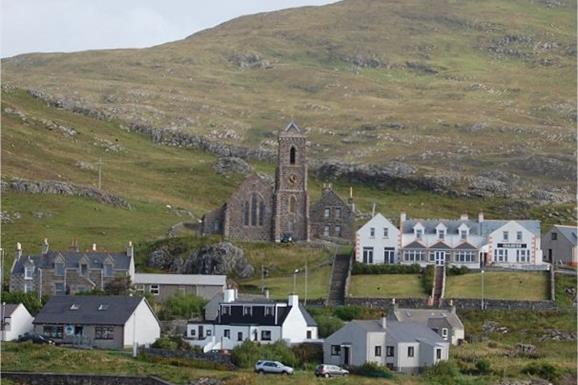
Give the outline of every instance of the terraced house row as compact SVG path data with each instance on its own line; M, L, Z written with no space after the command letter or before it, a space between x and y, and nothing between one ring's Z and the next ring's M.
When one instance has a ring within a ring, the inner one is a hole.
M483 213L479 214L477 220L471 219L465 214L458 219L410 219L402 212L399 219L399 228L381 214L377 214L356 232L355 245L355 257L358 262L369 264L417 264L424 266L429 264L463 266L473 269L479 269L487 265L500 267L536 270L547 269L548 265L543 262L541 244L540 222L536 220L485 220Z

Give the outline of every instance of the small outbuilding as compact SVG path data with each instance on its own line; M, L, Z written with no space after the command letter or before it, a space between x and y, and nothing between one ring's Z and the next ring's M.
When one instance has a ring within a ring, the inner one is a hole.
M18 339L19 336L32 332L33 328L33 317L22 303L18 304L2 304L0 312L1 316L1 341L10 341Z

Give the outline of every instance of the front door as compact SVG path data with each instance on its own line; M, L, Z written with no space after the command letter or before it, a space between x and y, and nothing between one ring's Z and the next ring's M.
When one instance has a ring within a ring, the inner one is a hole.
M204 337L204 327L201 325L199 325L198 331L199 339L203 339Z
M349 361L350 347L348 346L343 346L342 348L342 352L343 366L347 366L349 365Z
M74 335L77 336L82 336L83 334L83 326L75 326L74 329Z
M373 264L373 247L367 247L363 248L363 263L368 264Z
M387 264L394 264L395 262L395 249L386 247L384 250L384 263Z
M446 252L444 251L435 251L434 254L435 265L444 265L445 263L446 256Z

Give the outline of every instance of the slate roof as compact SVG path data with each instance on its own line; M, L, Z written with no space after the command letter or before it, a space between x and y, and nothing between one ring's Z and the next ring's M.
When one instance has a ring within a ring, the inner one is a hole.
M300 302L299 307L299 308L304 317L307 324L307 326L317 326L317 324L316 322L310 314Z
M447 342L426 325L416 322L408 322L388 321L386 329L386 338L392 338L398 342L405 342L422 341L430 344L443 343Z
M370 332L382 332L386 331L382 328L381 320L353 320L352 323L364 329L365 331Z
M7 304L0 306L0 315L2 312L3 309L4 311L4 317L10 317L12 314L20 304Z
M223 306L232 305L229 314L221 314L217 323L223 325L253 325L276 326L282 325L290 311L292 307L288 306L276 307L277 311L277 318L274 314L270 315L265 315L265 307L270 306L270 304L266 305L252 305L250 314L243 314L243 307L238 303L231 303L229 304L222 304L221 307Z
M555 228L576 247L578 239L577 232L577 227L572 226L554 225Z
M157 274L135 273L133 283L138 284L153 284L176 285L195 285L218 286L224 286L226 283L226 275L180 274Z
M64 256L65 264L65 268L78 268L81 259L84 255L88 261L89 268L102 268L105 261L109 256L113 262L113 268L119 270L129 270L131 258L125 253L91 252L80 252L70 251L64 252L50 251L45 255L40 255L28 256L23 254L19 259L15 261L11 272L17 274L24 274L24 263L29 259L33 261L35 267L45 269L50 269L54 268L54 260L60 255Z
M424 219L409 219L403 222L402 231L404 234L413 233L414 226L418 223L422 224L425 234L436 234L436 227L441 223L447 227L447 234L458 234L459 228L462 224L468 225L471 235L479 235L484 237L488 235L511 221L517 222L518 223L536 236L540 236L540 221L536 220L485 220L481 223L473 220Z
M398 308L389 313L397 320L401 322L405 321L418 322L422 324L427 324L430 318L438 318L442 317L447 319L452 328L458 329L462 329L464 328L463 324L455 312L447 309L416 309Z
M146 300L142 297L114 296L53 296L46 304L34 319L34 324L67 324L90 325L124 325L133 313L142 300ZM75 310L71 309L72 305L77 305L79 309ZM102 304L105 308L101 307Z

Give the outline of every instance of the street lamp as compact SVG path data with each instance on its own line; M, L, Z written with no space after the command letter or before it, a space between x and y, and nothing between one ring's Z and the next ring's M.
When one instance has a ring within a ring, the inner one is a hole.
M481 286L482 290L481 305L481 309L484 310L484 271L482 268L481 273Z
M296 294L296 276L299 271L299 269L295 269L293 275L293 294Z

